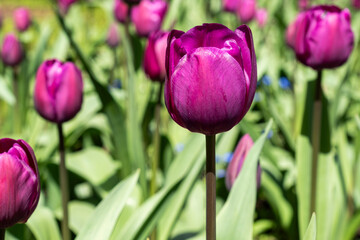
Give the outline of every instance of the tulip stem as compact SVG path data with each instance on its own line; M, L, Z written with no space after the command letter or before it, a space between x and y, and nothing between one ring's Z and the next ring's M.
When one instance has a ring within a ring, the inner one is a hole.
M62 124L58 122L57 127L58 127L59 143L60 163L59 168L60 184L62 196L62 207L63 211L62 228L62 232L63 240L70 240L70 231L68 225L68 204L69 198L68 179L66 167L65 162L65 152L64 137L63 133Z
M0 240L5 240L5 233L6 229L1 229L0 227Z
M18 69L17 67L13 67L13 89L14 95L16 100L14 110L14 132L16 133L20 133L21 125L21 118L23 118L19 115L21 114L20 107L20 103L19 84L19 76Z
M311 180L311 188L310 213L310 217L314 211L315 213L316 207L316 200L317 176L318 162L318 158L320 146L320 140L321 120L322 101L321 103L322 96L321 81L322 76L322 72L320 69L317 74L315 94L315 98L313 110L312 129L312 157Z
M206 240L216 240L216 185L215 164L215 135L209 135L211 136L206 135Z

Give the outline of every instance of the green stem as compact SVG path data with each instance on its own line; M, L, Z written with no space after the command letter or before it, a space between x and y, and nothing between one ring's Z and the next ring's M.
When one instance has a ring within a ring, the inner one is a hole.
M114 63L110 73L109 84L110 85L112 85L115 79L115 70L117 66L117 61L116 48L114 48L113 50L112 48L113 56L113 61Z
M1 229L0 227L0 240L5 240L5 233L6 229Z
M216 240L216 186L215 163L215 135L206 136L206 240Z
M322 98L321 79L322 75L322 71L319 69L316 81L315 98L313 110L312 129L312 153L311 188L310 211L310 217L314 211L315 213L316 207L316 196L317 180L318 158L320 146L320 136L321 126Z
M19 78L18 69L19 68L15 67L13 69L13 90L16 101L15 103L14 114L14 132L16 133L20 133L21 129L21 120L20 103L19 84Z
M62 124L58 122L57 127L58 127L59 143L60 163L59 168L60 184L62 196L62 207L63 211L62 228L62 232L63 240L70 240L70 232L68 224L68 206L69 196L68 179L65 161L65 152L64 137L63 133Z

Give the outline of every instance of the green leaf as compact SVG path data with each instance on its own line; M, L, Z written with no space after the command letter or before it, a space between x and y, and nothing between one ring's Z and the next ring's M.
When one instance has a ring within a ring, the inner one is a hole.
M316 216L314 212L311 218L311 220L308 226L304 236L303 240L316 240Z
M29 219L26 224L29 228L37 240L61 240L61 237L59 229L57 223L53 214L48 208L42 206L38 206L34 213L32 215Z
M124 180L119 183L109 194L96 208L90 219L86 223L80 232L76 239L78 240L87 239L109 239L118 218L128 198L134 189L139 175L139 170L136 173Z

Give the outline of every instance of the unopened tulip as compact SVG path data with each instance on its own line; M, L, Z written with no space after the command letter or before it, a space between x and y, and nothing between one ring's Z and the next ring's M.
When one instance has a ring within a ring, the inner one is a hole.
M233 12L235 13L239 4L241 0L224 0L222 1L223 5L223 8L224 10L229 12Z
M157 81L164 81L166 72L165 67L165 59L167 43L167 40L169 33L160 31L154 33L150 35L145 49L143 65L145 72L152 80Z
M68 11L71 5L77 1L78 0L58 0L58 5L61 13L66 14Z
M33 150L25 141L5 138L0 139L0 228L3 229L10 227L17 223L25 223L31 215L37 206L40 194L40 187L39 174L36 159Z
M360 9L360 0L353 0L352 3L355 8Z
M81 72L73 63L69 62L63 63L57 60L47 60L41 64L37 72L35 85L34 98L35 108L42 117L52 122L61 123L70 120L78 113L81 108L83 96L83 82Z
M260 28L262 28L266 25L268 16L268 14L266 9L258 9L256 12L256 19L258 24Z
M116 20L122 23L125 23L127 19L129 12L129 8L127 4L122 0L115 0L114 13L114 17L115 15Z
M298 6L301 11L303 11L309 8L310 3L309 2L311 1L307 0L298 0Z
M222 25L214 23L194 27L185 33L180 31L174 30L170 33L166 55L166 64L167 78L165 82L165 100L166 106L173 120L183 127L193 132L198 132L208 135L212 135L229 130L241 120L250 108L255 93L257 81L256 59L251 31L249 27L245 25L238 27L234 32Z
M119 32L116 24L114 23L112 23L109 28L106 40L107 44L112 48L113 48L117 47L120 41Z
M18 40L15 35L11 34L7 34L4 39L1 50L1 57L4 64L12 67L18 65L21 61L23 57L23 53L21 44Z
M131 14L131 19L135 26L137 32L139 36L147 37L151 33L156 31L160 29L162 22L167 10L167 3L163 0L142 0L139 5L133 7Z
M14 11L13 16L15 24L16 27L18 31L22 32L26 31L31 24L31 19L29 10L25 8L21 7L22 8L18 8Z
M247 23L253 19L256 15L256 8L257 10L256 4L256 0L240 0L236 13L242 23Z
M253 141L251 137L247 134L242 137L237 146L234 153L232 158L227 168L225 179L226 186L229 191L232 187L235 181L241 170L247 155L253 145ZM257 184L258 188L260 186L261 176L261 170L260 165L258 165L257 174L256 179L257 177Z
M351 29L350 20L350 13L348 9L342 10L336 6L329 6L323 5L314 7L304 12L300 13L294 23L290 25L293 31L289 46L293 46L298 60L304 64L318 70L325 68L334 68L339 66L346 62L353 49L354 43L354 35Z

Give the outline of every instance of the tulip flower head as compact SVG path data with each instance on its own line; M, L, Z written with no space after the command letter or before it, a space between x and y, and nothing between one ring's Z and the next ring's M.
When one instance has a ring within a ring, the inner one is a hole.
M2 60L5 65L13 67L19 64L21 61L23 57L23 52L21 44L18 40L15 35L11 34L7 34L4 38L1 50L1 56Z
M81 73L74 63L68 62L63 63L57 60L47 60L41 64L37 72L36 77L34 96L34 102L37 112L44 118L52 122L61 123L70 120L78 113L81 108L83 96L83 82Z
M174 30L170 32L166 55L166 64L167 78L165 82L165 104L173 120L183 127L191 131L211 135L229 130L241 120L250 108L255 93L257 80L256 59L251 30L245 25L238 27L234 32L222 25L213 23L194 27L185 33L180 31Z
M266 9L258 9L256 12L256 19L258 24L260 28L262 28L266 25L268 16L268 14Z
M292 23L287 31L287 42L295 51L297 59L303 64L311 67L316 70L327 68L334 68L340 66L346 62L353 49L354 43L354 35L350 23L350 13L348 9L341 10L339 7L333 6L322 5L320 6L316 6L298 15L294 23Z
M241 170L247 155L254 143L250 135L247 134L242 137L237 146L234 153L232 158L227 168L225 179L226 186L229 191L232 187L235 181ZM257 184L258 188L260 186L261 176L261 170L260 165L258 165L257 174Z
M256 0L240 0L239 4L237 8L236 13L238 17L241 21L243 23L247 23L253 19L256 15L256 8L257 10L256 4Z
M115 0L114 13L115 19L121 23L125 23L128 17L129 9L128 5L122 0Z
M310 4L310 1L308 0L298 0L298 6L301 11L303 11L309 8Z
M78 0L58 0L58 4L60 11L62 14L66 14L68 11L71 5L77 1Z
M107 44L112 48L114 48L118 46L120 41L119 32L116 24L114 23L112 23L109 28L106 40Z
M131 19L135 26L137 32L139 36L148 37L151 33L160 29L164 17L167 11L167 3L163 0L142 0L139 5L133 7L131 14Z
M157 81L164 81L166 73L165 66L165 59L167 43L167 39L169 34L169 32L158 31L150 35L145 49L143 65L145 72L152 80Z
M233 12L235 13L239 4L239 2L242 0L224 0L222 1L223 5L223 9L228 12Z
M34 211L38 203L40 194L40 187L39 174L36 159L32 148L23 140L16 140L5 138L0 139L0 221L0 228L3 229L10 227L17 223L25 223Z
M21 7L22 8L18 8L14 11L13 16L15 24L16 27L18 31L22 32L26 31L31 24L31 19L29 10L25 8Z
M360 0L354 0L352 1L353 7L354 7L358 9L360 9Z

